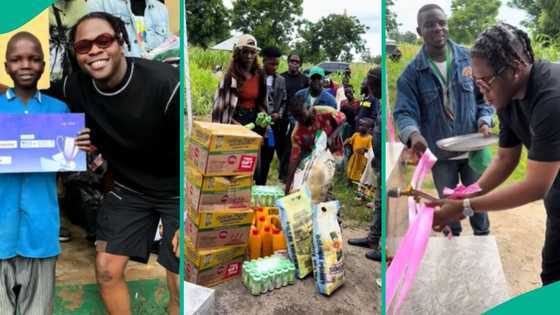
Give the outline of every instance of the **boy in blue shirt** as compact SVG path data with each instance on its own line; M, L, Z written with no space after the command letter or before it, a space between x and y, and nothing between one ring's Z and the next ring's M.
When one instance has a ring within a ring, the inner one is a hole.
M3 314L16 314L16 310L21 314L52 314L53 304L56 259L60 252L58 235L59 231L59 209L57 200L56 173L0 173L0 309ZM43 73L45 64L41 44L35 36L27 32L20 32L11 37L7 45L5 67L15 86L7 90L6 94L0 96L0 114L19 114L26 115L52 113L65 113L70 111L65 103L40 93L37 88L38 81ZM85 128L76 140L79 149L87 150L89 146L89 132ZM17 296L13 289L19 286L20 289Z

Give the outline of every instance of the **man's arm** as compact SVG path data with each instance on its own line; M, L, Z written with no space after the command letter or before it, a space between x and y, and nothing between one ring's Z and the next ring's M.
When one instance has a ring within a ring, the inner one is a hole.
M560 161L546 162L528 160L527 164L526 175L523 181L511 185L506 188L472 199L471 204L474 210L502 210L514 208L543 198L551 187L560 169Z
M521 144L515 147L507 148L500 147L488 168L486 170L481 176L477 182L482 190L482 194L485 194L493 190L504 182L513 172L518 165L522 149Z

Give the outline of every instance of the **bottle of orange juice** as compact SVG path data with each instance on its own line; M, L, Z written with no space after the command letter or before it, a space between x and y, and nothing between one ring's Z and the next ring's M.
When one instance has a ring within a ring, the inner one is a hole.
M262 241L261 235L259 231L256 227L252 227L251 229L251 233L249 237L249 259L252 260L261 257Z
M276 228L274 229L273 230L272 235L273 253L274 253L279 250L285 250L286 248L286 244L284 236L282 230Z
M263 229L262 240L262 253L263 257L266 257L272 255L273 251L272 250L272 235L271 226L268 224L266 224Z
M257 219L257 225L256 225L259 232L262 232L264 226L266 222L266 216L262 215L259 215ZM261 234L262 236L262 233Z

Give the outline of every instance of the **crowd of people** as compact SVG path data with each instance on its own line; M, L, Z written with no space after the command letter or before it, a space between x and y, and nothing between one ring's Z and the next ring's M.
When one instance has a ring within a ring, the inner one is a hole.
M212 113L212 120L219 123L238 124L251 128L264 138L259 155L254 180L257 185L266 185L269 175L270 166L275 152L278 163L278 180L284 184L286 193L291 192L295 172L299 164L313 152L317 131L324 131L329 140L329 148L345 168L349 185L358 185L368 191L375 191L379 184L373 185L374 169L379 180L380 140L375 140L380 134L381 67L377 67L369 70L367 76L364 80L365 89L359 91L360 97L355 97L354 90L350 83L351 71L345 71L343 81L341 86L327 75L321 67L316 66L309 68L307 76L300 71L304 61L296 51L287 54L288 71L278 74L278 67L283 54L278 47L266 47L261 50L252 34L241 35L233 49L232 59L222 79L216 92ZM374 221L369 236L363 239L348 240L350 244L374 249L365 256L381 261L378 247L381 234L380 198L375 198L375 207L373 201L366 206L375 208ZM258 57L259 52L262 57L262 67ZM345 96L337 101L336 95ZM263 115L270 119L262 119Z
M81 176L95 173L102 163L106 171L101 178L82 178L95 200L83 201L80 191L76 208L63 210L83 219L91 239L95 243L96 255L92 263L103 303L109 314L131 314L131 301L124 275L129 259L147 264L156 233L160 231L161 240L159 248L158 263L165 268L169 293L168 314L179 314L179 234L180 202L179 168L183 165L180 161L180 74L177 68L163 62L143 58L147 52L162 45L169 34L167 10L162 1L114 1L90 0L86 1L57 1L50 9L57 13L50 26L59 32L51 32L51 58L53 71L49 90L38 90L38 81L46 69L42 45L35 35L29 32L17 32L8 42L6 52L6 69L13 81L13 87L1 86L0 112L13 114L84 113L86 126L76 138L76 146L89 154L88 172L63 176ZM0 173L0 191L3 197L3 211L0 222L3 227L0 237L0 305L3 314L53 314L56 261L61 251L60 240L69 238L60 229L60 207L68 204L57 200L60 194L56 173ZM91 212L80 211L87 202L94 204ZM67 10L68 15L60 14L59 10ZM73 184L69 184L66 188L71 191ZM158 230L159 221L164 228Z

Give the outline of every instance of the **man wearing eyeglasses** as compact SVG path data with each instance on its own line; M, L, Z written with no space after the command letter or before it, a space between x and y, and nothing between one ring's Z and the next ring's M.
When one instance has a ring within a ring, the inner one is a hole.
M427 4L420 9L417 16L417 31L425 43L413 61L409 63L398 79L395 111L393 115L398 126L400 139L419 157L428 147L438 159L432 170L434 182L440 196L443 197L444 187L455 188L459 182L466 186L476 182L480 175L469 166L468 154L464 152L450 152L439 149L436 144L438 140L450 137L479 132L489 136L492 123L493 110L484 100L481 94L473 83L469 50L448 39L447 17L441 7L434 4ZM489 235L489 221L486 212L469 217L475 235ZM462 230L461 224L457 221L450 224L451 233L458 237Z

